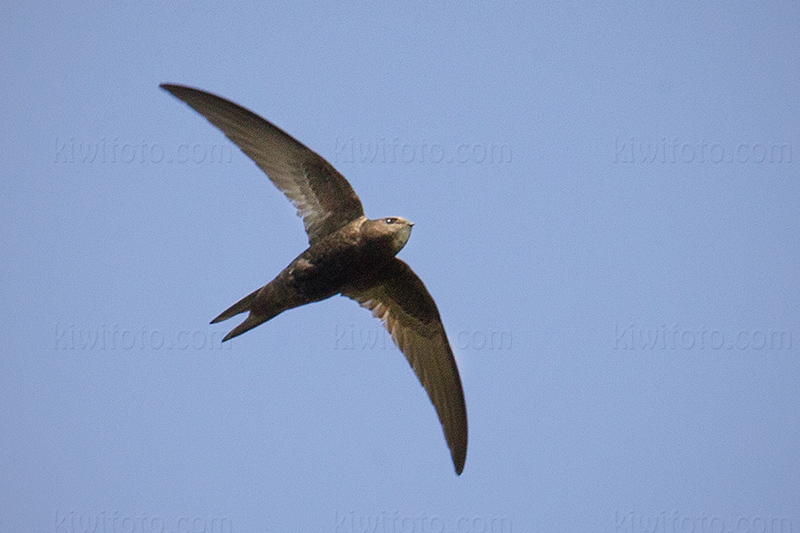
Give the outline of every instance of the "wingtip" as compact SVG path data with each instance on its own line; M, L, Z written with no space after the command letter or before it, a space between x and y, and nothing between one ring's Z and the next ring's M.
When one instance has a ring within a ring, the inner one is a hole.
M162 83L158 85L162 89L177 97L178 95L184 87L179 85L168 83Z
M466 420L463 421L463 432L459 431L456 435L451 432L448 439L448 435L446 432L445 437L448 443L455 470L457 475L461 475L464 469L467 455L467 431Z
M466 456L465 454L457 458L454 454L453 458L454 466L456 474L460 476L464 469Z

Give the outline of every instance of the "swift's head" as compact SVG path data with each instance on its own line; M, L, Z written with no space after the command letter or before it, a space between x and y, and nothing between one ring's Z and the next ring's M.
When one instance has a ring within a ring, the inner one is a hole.
M390 244L393 254L397 254L405 245L409 239L413 223L402 217L388 217L384 218L365 221L364 228L371 238L382 239L386 239Z

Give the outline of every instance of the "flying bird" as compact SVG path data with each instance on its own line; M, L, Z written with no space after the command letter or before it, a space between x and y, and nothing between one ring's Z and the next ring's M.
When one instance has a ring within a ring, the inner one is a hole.
M185 86L162 84L162 88L187 104L217 127L249 157L289 199L302 219L310 245L269 283L246 296L212 320L213 324L247 312L247 318L226 335L223 342L242 334L287 310L340 294L354 300L382 321L395 343L404 354L426 391L438 414L457 474L463 472L468 440L466 407L459 372L436 305L423 283L407 264L395 256L410 238L413 223L399 216L369 219L364 214L361 201L347 180L325 159L268 121L241 106L213 94Z

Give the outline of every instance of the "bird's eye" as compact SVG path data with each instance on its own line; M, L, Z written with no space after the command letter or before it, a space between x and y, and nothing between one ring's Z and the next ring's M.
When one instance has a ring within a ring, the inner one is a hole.
M384 219L386 224L394 224L397 220L397 219L393 217L389 217Z

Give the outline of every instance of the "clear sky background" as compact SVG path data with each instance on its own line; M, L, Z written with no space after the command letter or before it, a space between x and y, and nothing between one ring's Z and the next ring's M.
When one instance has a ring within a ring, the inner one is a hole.
M2 274L0 402L0 533L43 532L480 532L697 531L752 532L800 530L800 207L800 4L781 2L552 2L524 5L414 3L395 7L318 2L181 4L153 2L6 5L0 33L0 270ZM306 247L306 237L291 205L247 157L198 114L157 87L162 81L191 85L225 96L274 122L333 163L354 185L370 217L401 215L417 223L401 257L420 275L437 302L458 361L469 413L470 441L464 474L456 475L434 410L406 361L368 312L343 297L290 311L221 347L219 341L238 321L209 325L210 319L272 278Z

